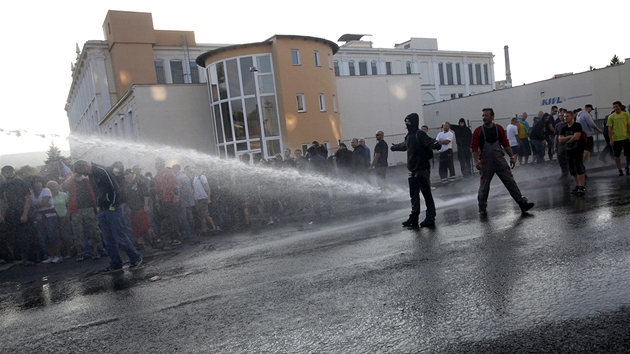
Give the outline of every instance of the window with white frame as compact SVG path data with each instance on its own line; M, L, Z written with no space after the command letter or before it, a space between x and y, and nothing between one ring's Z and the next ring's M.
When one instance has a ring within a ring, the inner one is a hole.
M157 83L160 84L165 84L166 82L165 74L164 65L162 60L155 60L154 62L156 73L157 79Z
M476 84L481 85L482 83L482 77L481 68L481 64L475 64L476 82Z
M337 99L336 95L333 94L332 96L333 102L333 109L336 114L338 111Z
M406 63L406 72L407 74L411 74L412 72L411 67L411 63L412 62L408 61Z
M351 76L355 76L356 74L355 62L354 61L350 61L348 62L349 68L349 75Z
M323 94L319 94L319 100L320 112L326 112L326 108L325 95Z
M456 63L455 69L456 69L457 86L462 84L461 76L461 72L460 63Z
M360 76L366 76L367 74L367 62L362 60L363 61L359 61L359 72Z
M469 84L474 84L474 77L473 64L471 63L468 64L469 78Z
M333 62L331 54L328 54L328 57L329 69L333 69Z
M297 105L297 111L300 112L306 112L305 94L298 94L296 95Z
M300 53L298 49L293 49L291 50L292 64L295 65L301 65L300 57Z
M374 75L378 75L378 65L376 61L374 60L372 61L371 62L371 74Z
M171 72L172 80L173 84L181 84L185 83L183 65L181 60L171 60L170 63Z
M199 66L197 65L195 61L190 61L189 64L190 73L191 77L191 83L195 84L200 83L199 76L199 69L198 71Z
M314 51L314 60L315 66L316 66L320 67L321 65L320 55L319 51Z
M334 63L334 70L335 76L340 76L340 70L339 61L335 60Z
M444 74L444 68L443 63L439 63L438 65L439 77L440 85L445 85Z
M124 115L121 114L119 122L121 131L121 138L124 140L126 140L127 136L126 135L126 129L125 124Z
M484 74L484 84L489 84L488 66L488 64L484 64L483 68Z
M388 75L392 75L392 67L391 62L386 62L386 74Z
M131 138L134 142L136 139L136 134L133 119L133 112L130 108L127 113L127 119L129 123L129 127L130 135Z
M446 63L446 67L447 81L448 85L454 85L454 81L453 72L452 63Z

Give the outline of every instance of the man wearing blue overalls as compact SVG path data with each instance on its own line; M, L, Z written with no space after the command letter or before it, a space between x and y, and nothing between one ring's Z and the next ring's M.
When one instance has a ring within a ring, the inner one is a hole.
M476 168L481 171L480 185L478 195L479 214L483 216L487 215L487 201L489 193L491 181L495 174L499 177L504 185L508 190L510 194L520 207L522 213L526 212L534 206L534 203L528 202L527 198L523 197L514 179L511 169L505 159L503 149L510 157L510 165L513 166L516 158L510 147L506 132L503 127L493 122L494 118L494 112L492 108L484 108L482 111L483 125L474 130L471 148Z

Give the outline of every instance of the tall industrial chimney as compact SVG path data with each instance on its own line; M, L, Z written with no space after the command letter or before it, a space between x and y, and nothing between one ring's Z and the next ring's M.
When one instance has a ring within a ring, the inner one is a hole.
M504 47L505 62L506 74L506 87L511 87L512 85L511 72L509 58L509 48L506 44Z

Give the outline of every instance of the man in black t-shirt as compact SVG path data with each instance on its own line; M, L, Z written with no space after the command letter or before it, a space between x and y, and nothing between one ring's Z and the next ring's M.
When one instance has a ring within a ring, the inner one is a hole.
M378 185L382 194L386 190L386 173L388 165L388 148L387 144L384 140L384 132L380 130L376 132L377 145L375 145L374 152L374 157L370 166L370 170L374 170L376 178L377 185Z
M575 187L571 192L572 194L585 195L585 168L583 162L583 156L585 145L582 135L584 134L581 125L575 121L575 113L571 111L567 111L565 114L565 119L566 125L563 126L558 137L559 142L565 143L566 149L566 155L570 174L573 178L575 183Z

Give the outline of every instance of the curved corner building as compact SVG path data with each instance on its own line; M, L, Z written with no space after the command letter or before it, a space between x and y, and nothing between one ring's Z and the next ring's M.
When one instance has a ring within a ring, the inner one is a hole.
M209 97L218 152L221 157L238 157L244 153L265 158L273 157L285 148L304 150L314 139L330 148L336 148L341 137L341 131L333 60L333 56L339 49L338 45L328 40L314 37L291 35L276 35L262 42L228 46L209 51L197 57L196 62L207 70Z

